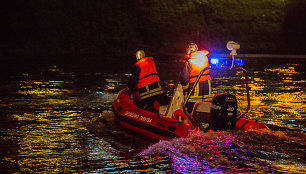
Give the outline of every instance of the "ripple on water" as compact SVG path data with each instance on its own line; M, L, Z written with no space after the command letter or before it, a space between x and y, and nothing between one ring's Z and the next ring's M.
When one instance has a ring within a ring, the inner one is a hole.
M264 173L277 172L301 173L306 172L305 159L306 154L305 151L306 145L304 144L306 137L304 133L277 131L253 132L247 132L235 131L231 132L219 131L210 131L206 133L195 131L186 138L176 138L170 141L161 141L140 152L142 156L169 156L172 160L172 166L175 171L183 173L188 172L222 172L230 173L243 172L260 172Z

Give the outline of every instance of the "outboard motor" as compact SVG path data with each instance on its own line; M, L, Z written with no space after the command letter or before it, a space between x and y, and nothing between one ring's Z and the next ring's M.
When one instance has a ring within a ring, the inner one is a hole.
M212 101L213 102L197 102L194 107L191 115L193 115L194 119L201 125L198 125L202 131L208 131L209 129L214 130L229 130L234 129L236 124L237 118L237 101L235 96L230 94L220 93L216 94Z
M213 121L211 127L211 129L216 130L227 130L234 129L237 121L237 101L235 96L230 94L222 93L218 93L220 94L216 94L212 101L212 103L211 116Z

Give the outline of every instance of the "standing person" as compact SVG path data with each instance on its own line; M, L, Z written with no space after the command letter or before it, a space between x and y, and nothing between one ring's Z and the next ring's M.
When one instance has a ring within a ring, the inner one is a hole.
M153 60L153 57L147 57L145 56L145 52L142 50L138 50L136 53L136 59L137 61L135 66L133 70L131 78L128 84L129 89L137 89L139 92L140 98L140 102L138 103L138 107L151 111L158 112L158 108L154 108L153 105L155 101L157 101L159 105L167 105L169 101L169 99L166 94L162 88L160 84L160 81L155 64Z
M195 43L191 43L188 47L187 50L186 61L180 76L181 83L183 87L184 91L184 94L188 94L192 88L195 84L194 84L197 78L200 73L204 68L209 67L209 61L207 56L209 52L205 50L198 51L198 47ZM200 78L193 91L186 105L187 109L188 112L191 113L195 102L200 101L211 101L212 99L211 88L211 81L210 83L211 78L209 74L210 70L208 68L203 74Z

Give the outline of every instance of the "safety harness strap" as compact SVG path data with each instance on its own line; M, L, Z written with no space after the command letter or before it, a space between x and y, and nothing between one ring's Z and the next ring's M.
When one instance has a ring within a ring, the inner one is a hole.
M201 77L210 75L210 73L205 73L207 74L202 74ZM194 76L190 76L190 78L197 78L199 76L196 75Z
M155 82L155 83L150 84L139 89L139 93L141 100L147 98L160 94L164 93L164 92L159 82Z
M195 86L194 90L193 95L192 94L188 100L188 102L206 101L212 101L212 97L213 98L211 93L212 93L211 89L211 85L210 80L207 81L208 87L208 93L205 95L198 95L200 94L200 90L199 83Z
M141 80L150 76L157 75L159 74L155 73L152 73L150 74L149 74L139 79L140 80Z

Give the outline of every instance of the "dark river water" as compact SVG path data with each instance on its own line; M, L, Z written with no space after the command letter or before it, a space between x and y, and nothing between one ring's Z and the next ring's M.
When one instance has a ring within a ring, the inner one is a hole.
M118 91L124 87L130 74L133 59L120 62L112 60L104 61L95 59L83 58L76 61L68 61L64 57L62 62L56 61L44 61L40 59L28 61L5 60L1 61L0 106L0 173L306 173L306 80L305 75L306 59L282 59L276 58L270 59L260 58L244 59L245 67L248 71L251 90L251 108L245 118L261 121L269 125L270 130L261 132L223 131L210 131L206 133L195 131L187 138L178 138L168 141L154 141L126 131L121 129L114 124L111 108L112 103ZM213 67L212 72L214 93L225 92L235 94L238 99L238 105L240 112L247 106L242 74L227 71L225 67ZM157 65L163 85L170 95L176 81L181 63L173 61L158 60Z

